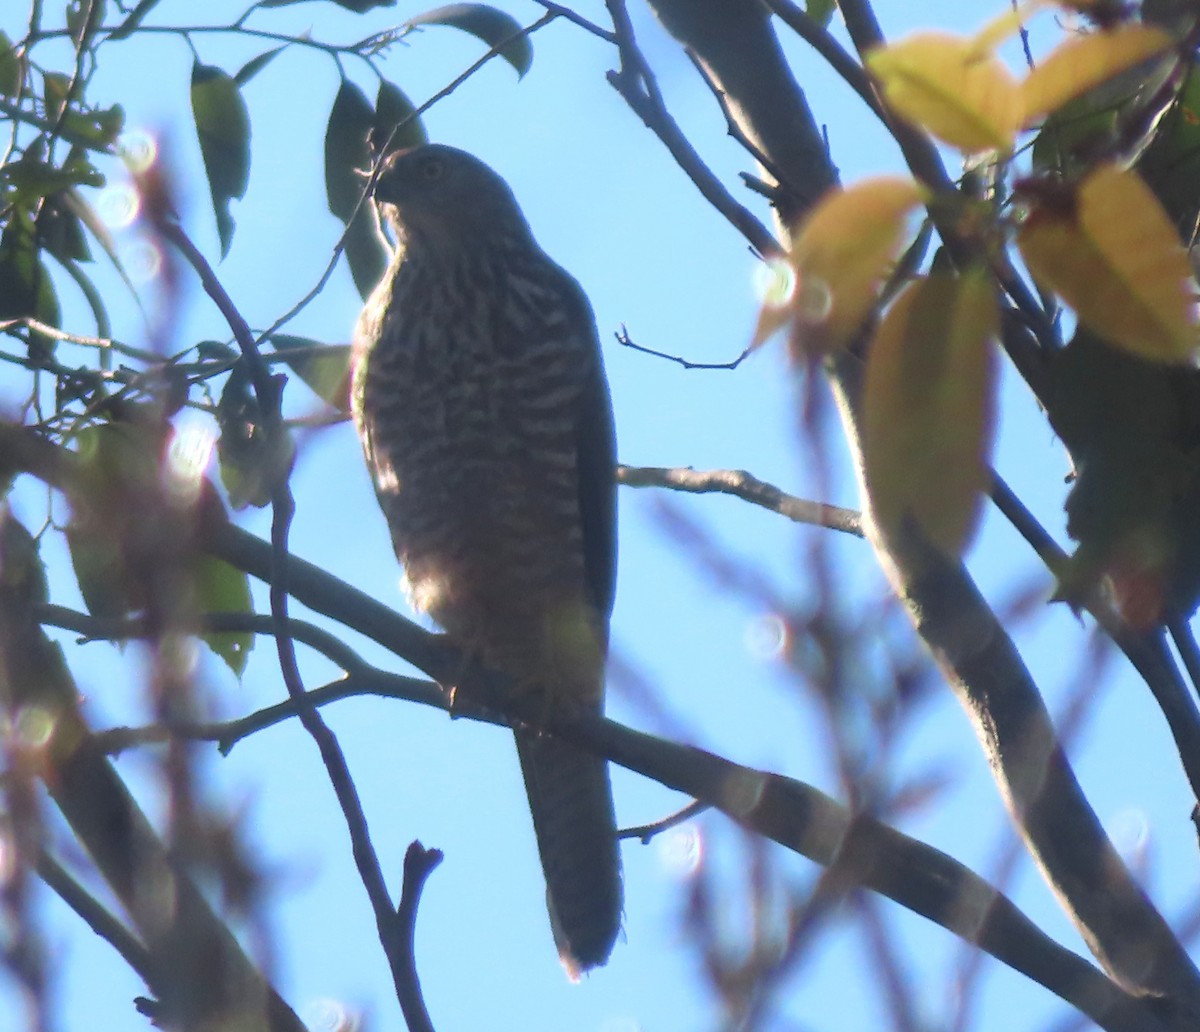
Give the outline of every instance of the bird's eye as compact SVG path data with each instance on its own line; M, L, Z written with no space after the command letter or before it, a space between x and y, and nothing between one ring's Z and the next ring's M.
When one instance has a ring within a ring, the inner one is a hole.
M441 178L444 172L444 164L440 159L434 158L428 158L421 163L419 171L423 179L428 182L433 182Z

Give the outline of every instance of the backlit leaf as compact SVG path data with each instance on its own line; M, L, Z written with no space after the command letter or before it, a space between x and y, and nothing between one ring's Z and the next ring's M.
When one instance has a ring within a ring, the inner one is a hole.
M1018 84L999 59L969 39L948 34L931 32L918 34L867 54L867 67L879 83L888 104L902 117L965 153L1010 148L1021 125L1023 112Z
M1037 281L1059 293L1086 325L1108 340L1144 358L1162 361L1189 361L1195 356L1197 343L1196 289L1186 251L1161 205L1136 173L1105 164L1088 176L1069 199L1035 200L1016 238L1022 257Z
M1020 94L1026 123L1038 121L1092 88L1171 46L1171 37L1162 30L1142 25L1122 25L1112 30L1073 37L1056 48L1020 84Z
M977 272L959 277L938 273L909 285L884 315L869 352L864 399L864 466L872 520L885 533L913 523L938 547L953 555L963 552L977 525L982 497L988 481L987 459L993 435L995 378L994 340L999 319L990 278Z
M389 151L418 146L428 142L427 134L420 117L415 114L416 108L402 91L388 80L382 80L377 96L373 128L378 145Z
M245 86L249 81L261 71L280 53L287 48L287 43L262 53L251 59L235 74L234 80L239 87Z
M196 606L200 613L225 613L248 614L253 612L248 575L224 561L208 555L198 554L189 565ZM209 632L201 635L202 640L221 658L235 675L240 678L244 670L256 637L252 632Z
M532 46L527 35L519 35L523 27L510 15L486 4L472 3L454 3L425 12L409 20L407 24L412 27L434 24L451 26L475 36L493 49L499 49L499 53L516 71L521 78L532 64Z
M0 320L27 317L33 317L44 323L57 327L60 323L60 310L55 287L41 256L33 223L24 208L13 211L0 239Z
M386 263L384 248L374 227L372 214L364 202L353 215L366 187L371 161L368 139L376 123L376 111L356 85L344 80L332 105L325 138L325 170L327 198L330 212L344 223L349 223L344 243L345 254L356 286L361 296L366 297L378 282Z
M903 246L910 212L922 201L922 192L914 181L898 177L880 177L864 180L846 189L830 191L817 203L796 239L791 257L797 274L792 310L796 320L796 337L802 346L826 349L839 346L857 330L875 302L882 282Z
M360 200L366 186L366 173L371 165L367 139L375 123L375 111L361 90L352 82L343 80L331 108L325 135L325 178L329 211L344 223L349 220Z
M19 55L11 40L4 32L0 31L0 94L7 96L13 96L17 94L24 79L25 66L23 58Z
M193 68L191 87L191 103L201 151L210 188L221 246L222 258L228 252L235 226L230 210L230 200L243 197L248 183L250 160L250 127L247 109L235 80L221 69L196 63Z
M330 405L342 411L349 412L350 345L326 345L312 339L283 334L276 334L270 339L276 352L311 390Z

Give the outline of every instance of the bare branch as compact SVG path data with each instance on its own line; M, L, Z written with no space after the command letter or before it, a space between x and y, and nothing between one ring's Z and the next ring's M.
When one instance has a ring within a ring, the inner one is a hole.
M618 839L637 839L646 846L655 836L692 819L710 808L710 804L698 800L694 800L681 809L655 822L619 830Z
M800 498L786 493L774 485L760 480L743 470L718 470L700 471L689 468L632 467L621 465L617 472L619 483L635 488L657 487L691 493L722 493L734 496L782 515L795 522L833 529L859 537L863 536L861 514L853 510Z
M913 533L873 542L896 592L948 680L975 721L977 733L1013 815L1060 898L1103 965L1133 991L1164 995L1177 1010L1173 1017L1184 1028L1200 1014L1200 976L1163 919L1124 866L1087 801L1055 739L1054 730L1039 693L1007 635L961 565L948 560ZM816 127L802 93L775 76L770 90L739 82L732 88L719 68L713 78L727 93L741 92L735 115L792 182L832 180L831 168L816 170L793 156L796 144L777 129L783 121ZM716 61L735 64L723 41L754 35L771 52L757 4L742 1L704 7L704 18L685 0L650 0L652 7L676 37L712 68ZM827 366L852 452L858 463L861 368L851 356L841 356ZM953 187L927 141L897 121L892 130L917 176L937 190ZM870 5L863 0L843 0L839 7L859 52L881 39ZM751 78L758 70L749 45L730 74ZM953 239L953 228L935 206L931 214L946 238ZM810 158L817 153L817 139L810 138L802 152Z
M400 987L400 1002L409 1032L435 1032L423 999L416 967L415 934L417 912L421 895L427 879L442 861L443 855L439 849L427 849L418 841L413 841L407 849L404 860L401 899L397 914L402 939L397 945L404 964L405 975Z
M620 70L608 73L608 80L630 107L666 146L679 165L713 207L725 217L763 257L782 256L783 250L772 234L748 209L738 203L702 159L669 113L652 71L637 46L624 0L606 0L612 16L620 58Z
M677 364L688 370L734 370L751 354L752 349L747 347L733 359L722 363L705 363L693 361L680 356L646 347L637 343L629 336L626 328L623 324L615 335L616 340L622 346L646 355L664 359Z

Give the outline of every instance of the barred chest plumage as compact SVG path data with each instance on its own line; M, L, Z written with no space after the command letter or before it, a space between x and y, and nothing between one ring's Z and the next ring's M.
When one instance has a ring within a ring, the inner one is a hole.
M591 342L572 331L571 302L554 276L546 276L546 260L525 261L519 252L470 254L451 264L411 251L395 262L364 311L356 332L354 411L413 602L492 665L547 684L568 678L592 697L599 689L603 634L591 625L598 617L588 598L581 535L575 438L579 401L587 377L596 375ZM588 661L554 643L564 637L583 646Z

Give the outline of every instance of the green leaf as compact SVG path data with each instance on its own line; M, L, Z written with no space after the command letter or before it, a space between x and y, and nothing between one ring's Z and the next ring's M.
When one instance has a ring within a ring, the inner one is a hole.
M104 23L106 8L105 0L73 0L67 5L66 20L68 31L77 51L85 48L95 34L96 28Z
M370 210L365 205L348 228L344 241L344 250L355 286L360 296L365 300L371 293L383 275L387 262L387 256L373 222Z
M133 609L127 588L125 566L118 542L110 535L95 532L92 528L83 529L73 523L68 525L65 532L69 553L80 591L88 611L94 616L106 618L119 618L128 615Z
M248 614L253 611L248 576L225 561L206 555L199 555L192 566L193 588L197 607L200 613L225 613ZM251 632L202 633L201 638L226 664L240 680L255 642L255 635Z
M250 158L250 126L246 106L234 79L221 69L196 63L193 69L191 85L191 102L200 146L210 187L223 258L229 251L235 224L229 209L230 200L244 196L248 181Z
M4 32L0 30L0 94L7 96L14 96L19 92L24 76L24 69L23 62L10 39Z
M63 263L75 261L90 262L92 258L79 218L67 205L63 204L61 194L56 194L45 202L37 219L38 232L43 246L54 258Z
M260 54L246 63L234 76L234 81L239 87L243 87L248 82L264 68L281 52L289 45L285 44Z
M13 188L12 201L24 207L31 207L46 196L76 184L77 178L61 169L37 159L32 150L27 150L21 160L7 164L0 171L0 181Z
M124 39L134 32L148 13L158 4L159 0L141 0L119 28L108 36L109 41Z
M1140 172L1168 212L1184 239L1191 239L1194 224L1200 215L1200 192L1196 189L1200 178L1200 72L1192 66L1174 104L1170 106L1154 134L1153 141L1141 157L1138 166Z
M77 189L72 188L63 192L61 196L64 206L71 211L88 230L99 244L123 282L140 306L136 289L121 261L115 243L107 226L92 206Z
M57 327L60 321L60 310L54 285L44 264L41 260L32 219L23 208L13 212L0 240L0 320L29 317Z
M33 537L22 523L16 519L6 505L0 507L0 581L7 590L16 590L24 600L37 604L44 604L49 598L46 572L39 550L39 539Z
M366 186L366 170L372 164L367 139L375 124L375 111L359 88L344 80L331 109L325 140L326 186L329 210L344 223L349 223L345 241L345 252L355 284L361 296L366 297L378 281L386 265L386 256L373 223L371 212L364 203L350 222Z
M409 99L398 87L385 80L380 85L377 97L374 120L374 139L389 152L422 145L429 141L423 122L415 114L416 109Z
M319 397L340 411L349 412L350 345L326 345L308 338L276 333L271 339L276 352L305 384Z
M523 27L511 16L489 5L474 3L456 3L437 8L416 16L406 23L411 27L434 24L451 26L473 35L493 49L498 49L500 54L522 78L532 64L532 45L527 35L519 35Z
M43 96L47 118L52 121L58 119L63 115L71 89L71 77L60 73L45 72L43 76Z
M238 349L224 342L212 340L203 340L196 345L197 356L200 361L206 361L235 362L241 353Z
M827 28L836 9L836 0L807 0L805 7L808 17L822 28Z
M1034 139L1032 150L1032 162L1034 170L1055 172L1067 177L1083 172L1095 155L1110 152L1117 142L1120 105L1109 100L1098 101L1096 94L1086 94L1071 101L1047 117Z
M218 442L219 472L233 507L238 510L250 506L261 508L269 504L274 487L289 473L294 457L294 445L289 434L283 428L273 433L266 428L260 407L243 365L238 365L233 370L222 392L216 412L220 435Z
M132 489L142 489L159 481L159 458L155 437L134 423L106 423L83 428L74 435L81 478L72 502L72 516L65 533L79 588L89 612L97 616L115 618L126 616L140 607L134 596L136 590L123 548L121 527Z
M366 185L365 174L371 163L367 139L375 123L375 112L363 93L356 85L347 80L343 80L331 108L325 136L325 172L328 206L331 213L344 223L349 220L360 200Z

